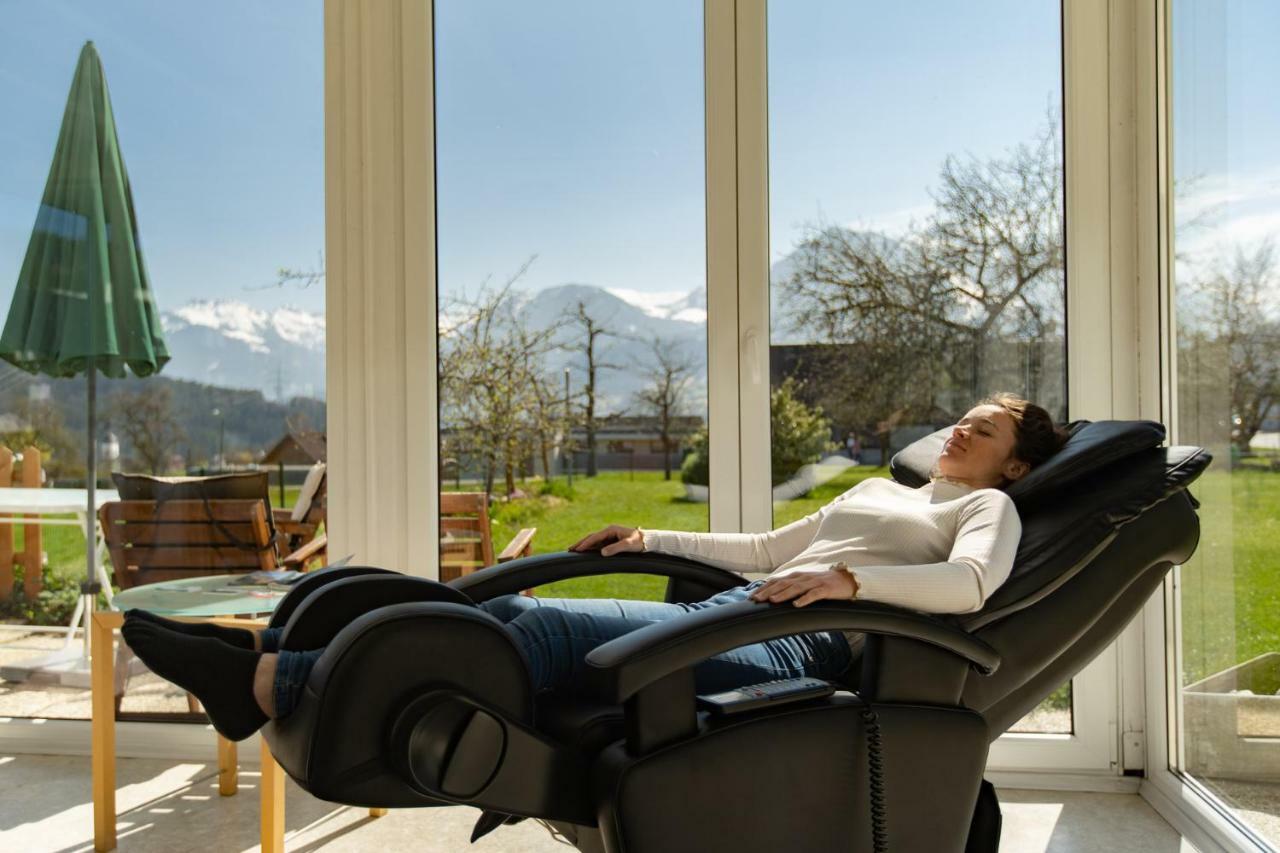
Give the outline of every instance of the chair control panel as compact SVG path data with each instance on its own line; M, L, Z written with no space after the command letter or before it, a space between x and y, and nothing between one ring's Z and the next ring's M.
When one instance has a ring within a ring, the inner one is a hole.
M732 714L797 701L824 697L833 694L836 688L827 681L810 677L804 677L764 682L714 694L697 695L698 706L715 714Z

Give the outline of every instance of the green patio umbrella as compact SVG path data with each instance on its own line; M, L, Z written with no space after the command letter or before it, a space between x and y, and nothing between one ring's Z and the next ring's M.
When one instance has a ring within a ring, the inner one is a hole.
M126 377L126 367L140 378L158 372L169 359L141 250L131 191L121 152L101 60L92 42L86 42L80 54L46 186L0 342L0 357L28 372L66 378L87 373L88 437L88 520L94 519L96 474L95 431L95 372L116 378ZM87 536L86 613L91 613L97 590L94 536Z

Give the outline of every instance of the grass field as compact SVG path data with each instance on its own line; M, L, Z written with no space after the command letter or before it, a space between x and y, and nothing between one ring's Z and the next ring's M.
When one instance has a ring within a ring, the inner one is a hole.
M1259 468L1237 468L1232 474L1218 469L1206 473L1191 489L1201 502L1202 538L1196 555L1181 573L1184 684L1267 651L1280 650L1280 474ZM520 527L537 526L534 553L561 551L584 535L609 523L664 529L707 530L709 505L689 502L678 479L663 481L659 472L605 472L594 478L576 477L571 500L550 495L494 504L494 543L500 549ZM656 576L615 575L571 580L539 588L539 595L551 597L610 597L661 600L666 582ZM786 524L813 511L868 476L887 476L887 468L851 467L805 497L775 507L775 526ZM78 576L84 565L83 543L72 527L45 527L44 544L53 573L66 577ZM287 490L284 506L293 505L297 490ZM16 546L21 547L21 527L15 529Z
M1280 473L1254 468L1240 468L1231 473L1220 470L1207 471L1190 489L1201 502L1201 540L1195 557L1181 569L1183 684L1188 683L1268 651L1280 651Z

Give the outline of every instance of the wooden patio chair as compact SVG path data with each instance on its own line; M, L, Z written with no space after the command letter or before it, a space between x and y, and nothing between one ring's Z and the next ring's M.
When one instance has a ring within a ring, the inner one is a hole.
M319 561L322 565L327 557L327 533L319 530L325 526L327 505L327 470L324 462L317 462L312 466L292 508L273 508L273 518L279 541L279 550L286 555L281 561L285 568L303 570L310 562Z
M445 583L483 568L531 555L536 528L522 528L495 558L486 493L479 492L441 492L440 500L440 580ZM523 590L522 594L531 595L533 590Z
M299 564L293 554L280 558L267 521L267 505L259 499L176 500L130 500L105 503L98 514L114 571L115 581L122 589L153 583L205 576L268 570ZM116 711L118 719L177 720L203 719L195 699L188 694L189 713L119 713L126 686L132 654L122 642L117 655Z

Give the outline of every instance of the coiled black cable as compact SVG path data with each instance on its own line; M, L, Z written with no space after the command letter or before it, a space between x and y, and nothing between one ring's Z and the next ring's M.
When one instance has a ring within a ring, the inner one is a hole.
M877 715L869 704L863 704L861 717L865 727L869 774L869 795L871 815L871 828L874 853L887 853L888 841L886 821L887 817L884 788L881 732Z

